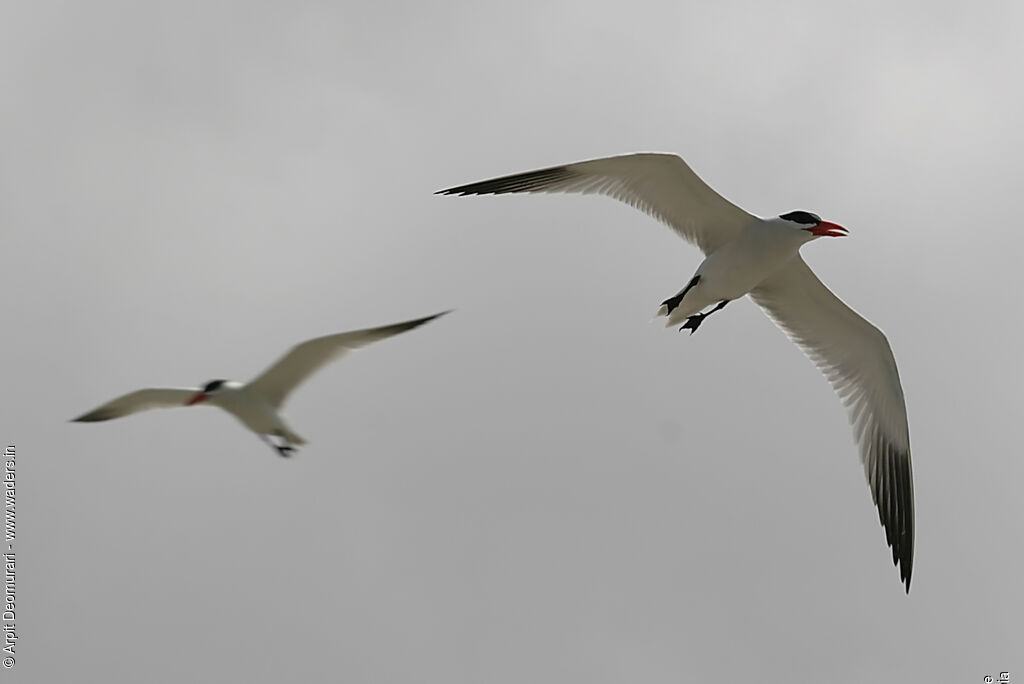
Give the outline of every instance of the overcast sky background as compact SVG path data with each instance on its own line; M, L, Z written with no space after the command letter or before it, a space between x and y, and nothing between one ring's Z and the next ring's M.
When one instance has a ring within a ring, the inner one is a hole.
M5 2L0 25L0 303L3 331L0 437L18 448L18 656L10 681L321 681L472 684L642 682L977 682L1002 670L1024 678L1022 367L1020 186L1024 173L1024 6L1019 2L628 2ZM655 221L609 199L573 196L437 198L436 189L517 171L642 149L676 152L727 198L761 216L803 208L849 227L851 238L810 243L802 254L830 287L887 333L900 366L911 422L918 529L912 593L905 596L871 503L844 410L821 375L749 300L729 306L690 338L648 322L657 305L687 282L702 256ZM135 387L249 378L300 339L420 316L451 308L453 315L350 356L304 385L286 407L293 426L311 444L284 461L219 410L161 411L91 426L67 420Z

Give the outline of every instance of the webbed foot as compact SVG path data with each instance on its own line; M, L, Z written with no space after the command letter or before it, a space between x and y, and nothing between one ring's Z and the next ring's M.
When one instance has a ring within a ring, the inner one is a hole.
M708 314L698 313L698 314L688 317L686 321L679 329L680 332L686 329L690 329L690 336L696 331Z

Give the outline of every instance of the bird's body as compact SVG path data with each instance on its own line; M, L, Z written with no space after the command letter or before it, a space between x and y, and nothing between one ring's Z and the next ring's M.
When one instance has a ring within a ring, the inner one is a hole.
M751 222L737 233L734 238L707 255L693 275L700 278L671 312L658 312L668 317L667 327L679 324L691 316L718 302L735 300L747 294L765 279L789 262L812 236L804 232L793 231L783 220L752 217Z
M258 434L279 436L292 445L303 445L307 442L288 425L279 409L272 405L263 394L253 390L249 384L230 380L224 382L217 392L211 394L201 403L218 407L230 413L250 430Z
M325 336L306 341L294 347L274 364L248 383L229 380L212 380L200 388L148 388L126 394L74 419L74 422L100 422L154 408L190 406L200 404L216 406L230 413L249 429L269 443L284 457L307 442L290 427L281 412L282 405L291 391L323 366L347 352L412 329L443 315L443 313L401 323ZM280 444L274 442L273 438L280 440Z
M914 515L909 436L904 396L892 352L884 335L835 296L817 278L798 253L802 246L817 237L843 237L847 230L806 211L794 211L769 219L757 217L732 204L704 183L679 156L666 154L642 153L591 160L511 175L443 190L440 194L469 195L532 192L559 192L608 195L661 220L707 255L692 277L679 292L664 301L657 314L667 317L667 323L695 332L705 318L733 300L748 294L765 312L818 366L846 405L872 495L903 582L909 592L913 559Z

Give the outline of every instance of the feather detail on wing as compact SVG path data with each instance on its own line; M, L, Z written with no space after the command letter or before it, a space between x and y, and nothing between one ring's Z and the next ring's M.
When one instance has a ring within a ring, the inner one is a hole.
M838 299L814 274L798 254L790 264L755 288L749 295L765 312L807 355L828 379L847 408L869 485L896 564L908 592L911 579L914 545L914 499L908 423L904 397L894 357L884 334Z
M112 400L87 413L75 418L71 422L96 422L109 420L152 409L185 406L187 401L197 393L200 389L174 388L146 388L129 393Z
M639 153L592 160L512 175L446 189L436 193L448 195L471 195L515 193L556 192L606 195L636 208L667 224L681 236L707 254L733 239L740 230L756 218L725 199L700 179L681 158L675 155L656 153Z
M291 392L319 369L350 351L418 327L448 312L399 323L330 335L309 340L294 347L260 375L249 383L249 388L261 395L275 408L279 408Z

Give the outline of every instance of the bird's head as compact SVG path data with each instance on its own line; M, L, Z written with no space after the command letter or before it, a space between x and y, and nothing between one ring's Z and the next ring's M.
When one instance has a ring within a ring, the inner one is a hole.
M809 240L824 236L835 237L842 237L848 234L848 230L837 224L825 221L815 214L799 210L783 214L779 218L792 223L795 229L806 231L810 234Z
M186 402L186 406L194 405L203 402L224 389L228 381L223 379L216 379L208 382L203 386L201 390L194 395Z

